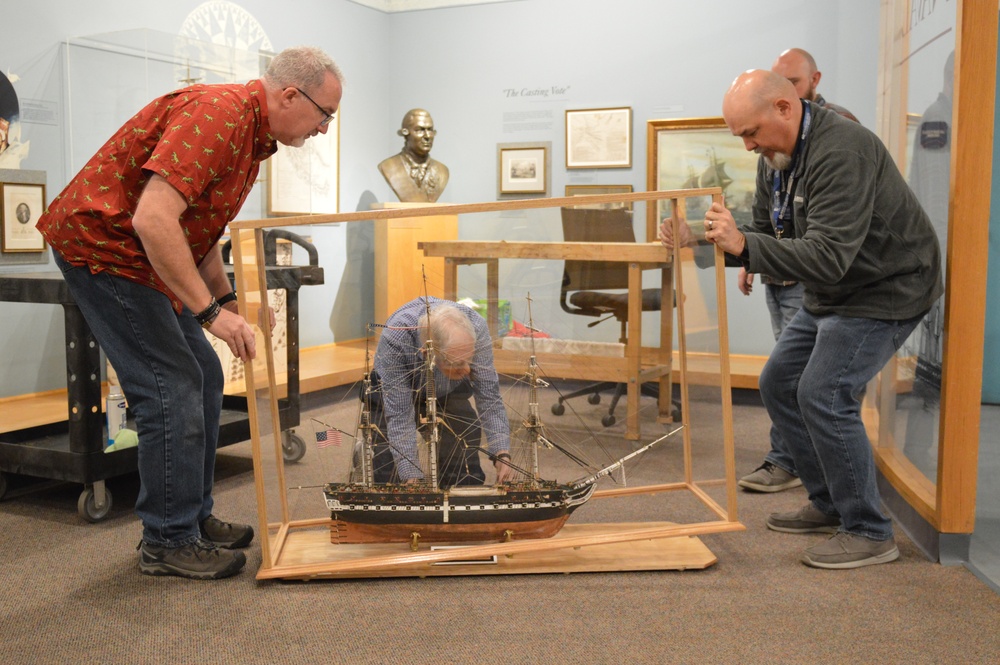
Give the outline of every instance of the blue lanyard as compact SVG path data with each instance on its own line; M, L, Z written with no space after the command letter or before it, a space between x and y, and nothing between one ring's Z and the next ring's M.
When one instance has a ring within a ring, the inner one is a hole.
M784 224L792 219L791 210L788 205L793 196L798 157L802 150L811 128L811 108L809 103L803 101L803 111L802 132L794 150L791 164L786 171L774 170L772 176L772 219L776 238L780 240L784 232Z

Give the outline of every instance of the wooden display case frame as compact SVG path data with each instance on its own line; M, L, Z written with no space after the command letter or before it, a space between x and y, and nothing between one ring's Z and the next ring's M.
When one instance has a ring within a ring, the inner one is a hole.
M709 510L714 519L684 524L658 522L567 525L557 537L412 551L400 544L332 545L329 539L329 519L292 519L286 492L278 491L276 505L268 505L271 476L280 488L285 487L284 462L279 450L265 449L279 446L275 375L268 327L254 326L258 336L257 348L266 350L246 370L262 559L257 579L294 579L606 571L706 568L717 560L696 536L745 530L738 520L723 259L721 250L715 248L715 298L718 315L718 370L706 382L720 389L721 424L724 477L706 480L694 479L688 395L689 372L685 335L683 270L672 270L686 250L677 248L672 254L655 241L656 230L648 225L646 243L637 243L646 263L653 263L669 275L663 282L677 292L678 347L677 360L684 427L681 431L684 477L679 482L597 491L592 500L638 494L684 491ZM708 196L721 201L721 189L705 189L524 200L489 203L427 207L236 222L229 225L234 238L234 259L240 311L250 321L258 321L266 295L261 271L262 231L273 226L288 227L321 223L349 222L447 214L483 213L617 202L670 202L675 227L682 222L685 198ZM673 354L658 354L658 360L668 365L658 378L669 387ZM724 486L725 500L719 504L705 488ZM576 243L578 252L600 252L600 244ZM255 247L256 259L241 256L245 246ZM627 361L633 365L641 359L633 356ZM249 245L242 241L250 236L255 241ZM278 514L280 519L269 521L270 514ZM639 285L633 276L629 288ZM485 560L496 565L478 565ZM264 464L275 464L271 471Z
M933 558L955 561L968 560L969 538L975 527L986 292L993 144L983 136L993 136L997 57L997 0L958 0L954 3L938 3L931 12L954 12L954 89L952 107L948 239L941 252L947 257L942 366L936 476L928 479L902 452L896 431L896 391L890 379L901 372L884 372L864 405L863 413L879 471L898 496L883 496L893 513ZM914 18L911 3L901 0L882 0L877 131L903 171L908 160L912 122L907 105L911 57L924 46L910 43ZM931 42L950 33L950 29L931 37ZM984 220L970 225L967 220Z

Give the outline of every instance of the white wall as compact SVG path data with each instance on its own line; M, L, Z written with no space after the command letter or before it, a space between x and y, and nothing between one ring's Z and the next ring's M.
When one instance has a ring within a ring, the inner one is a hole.
M638 191L645 189L645 123L649 118L719 116L722 94L740 70L768 66L782 49L796 45L811 51L825 74L819 90L829 99L849 107L868 127L874 127L878 33L878 3L862 0L700 0L687 2L654 0L535 0L392 14L385 14L345 0L297 0L292 3L242 0L238 3L260 21L275 49L310 43L325 48L342 66L347 79L341 117L341 211L367 209L371 202L395 200L375 165L402 145L395 132L405 111L418 105L431 111L439 131L433 155L451 168L452 178L442 200L448 202L490 201L496 199L496 143L540 141L552 142L552 195L561 195L566 183L629 183ZM57 126L23 123L23 139L31 142L29 158L20 166L48 172L50 199L71 176L66 161L65 49L60 44L69 37L143 28L175 33L198 0L155 4L107 0L94 7L67 0L36 0L7 12L5 36L0 43L0 68L21 78L15 85L19 97L51 102L60 113ZM358 337L372 316L372 230L368 222L312 229L328 284L302 289L301 341L304 347ZM57 388L63 385L62 314L53 307L0 303L0 396ZM566 173L564 167L563 113L565 109L631 105L634 116L633 168ZM730 290L730 322L739 324L731 348L736 353L768 353L772 343L762 294L746 298ZM541 129L505 131L505 115L527 110L548 112ZM507 95L504 90L544 89L565 88L565 93L542 99ZM89 89L77 93L100 97L102 89ZM123 122L135 109L118 109Z

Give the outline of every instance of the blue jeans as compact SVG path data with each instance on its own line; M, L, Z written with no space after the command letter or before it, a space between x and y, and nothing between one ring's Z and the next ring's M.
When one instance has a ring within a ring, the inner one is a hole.
M816 316L802 308L783 332L760 376L760 394L772 421L780 431L813 505L826 515L839 515L842 523L841 530L876 540L885 540L892 536L892 521L882 513L876 481L874 458L860 411L860 399L867 384L905 341L922 317L899 321L844 317L832 314Z
M774 336L776 341L780 338L781 333L802 306L804 287L800 282L785 286L778 284L765 284L765 297L770 316ZM798 475L794 463L783 442L780 433L773 423L770 429L770 437L771 449L765 457L765 461L775 465L793 475Z
M143 541L152 545L180 547L200 538L199 522L213 513L212 491L224 382L220 361L189 309L175 314L168 298L161 292L106 272L91 274L88 268L69 265L56 254L54 259L96 339L116 371L135 421L138 435L138 469L141 483L135 510L143 525Z
M781 333L802 306L804 287L800 282L785 286L778 284L765 284L765 300L770 316L772 331L776 341L780 337Z

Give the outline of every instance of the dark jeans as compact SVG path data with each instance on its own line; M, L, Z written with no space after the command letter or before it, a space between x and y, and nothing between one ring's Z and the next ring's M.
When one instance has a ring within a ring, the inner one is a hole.
M765 297L771 320L772 329L776 342L780 337L781 333L790 322L801 307L805 287L800 282L792 285L765 284ZM770 431L771 450L767 453L765 460L792 474L797 475L794 463L783 442L777 427L772 424Z
M91 274L88 268L68 265L56 255L55 260L91 330L117 373L138 431L138 469L141 483L135 510L143 525L143 541L149 544L170 547L184 546L200 537L199 522L213 513L212 491L224 382L220 361L200 326L186 307L180 315L175 313L168 298L161 292L106 272Z
M777 427L814 506L826 515L840 515L843 531L877 540L886 540L893 535L891 520L881 510L873 452L861 414L861 398L867 385L905 341L922 317L901 321L845 317L833 314L813 315L803 308L794 317L782 333L760 376L760 395L773 423Z
M470 400L472 396L471 388L465 384L456 390L438 399L439 438L437 459L439 483L440 488L461 485L481 485L486 481L479 459L479 449L482 433L478 415ZM375 394L371 400L371 420L378 430L375 434L373 465L375 483L399 482L392 448L384 435L388 430L381 400L377 396L379 388L377 375L372 378ZM425 394L415 395L415 419L418 430L425 438L429 436L428 428L420 423L424 414Z

